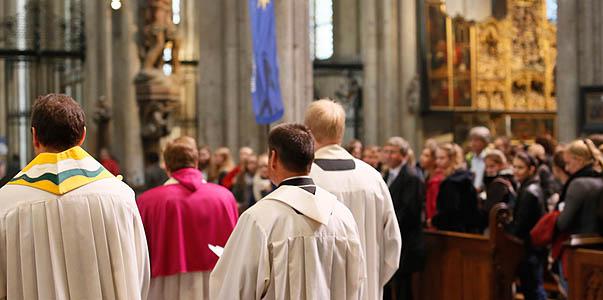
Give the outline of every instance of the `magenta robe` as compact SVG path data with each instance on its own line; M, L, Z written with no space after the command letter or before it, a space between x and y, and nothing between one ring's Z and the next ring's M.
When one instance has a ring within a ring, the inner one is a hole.
M154 188L144 193L136 200L145 229L151 262L151 277L166 276L189 272L207 272L213 269L218 260L218 256L209 249L208 244L224 247L238 219L238 210L236 201L232 193L225 188L215 184L205 182L201 172L193 168L185 168L172 173L171 180L165 185Z

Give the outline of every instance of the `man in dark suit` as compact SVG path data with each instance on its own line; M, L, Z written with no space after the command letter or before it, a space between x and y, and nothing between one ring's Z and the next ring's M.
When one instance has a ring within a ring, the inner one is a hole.
M425 185L418 175L413 161L409 144L402 137L391 137L387 143L385 149L389 171L385 175L384 179L388 184L402 237L402 255L400 268L385 288L384 299L413 299L412 286L413 273L420 271L423 267L425 259L425 250L422 227L422 209L425 197Z

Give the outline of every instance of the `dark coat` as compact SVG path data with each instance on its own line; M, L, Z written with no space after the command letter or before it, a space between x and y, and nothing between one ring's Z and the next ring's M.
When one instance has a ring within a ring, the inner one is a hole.
M527 179L520 187L518 192L515 206L513 210L513 221L509 228L510 233L523 240L527 248L531 248L530 244L530 232L545 212L545 203L544 194L537 176Z
M509 203L511 200L516 198L516 191L517 187L515 182L513 176L512 172L508 172L505 170L496 176L494 177L485 177L484 182L486 186L486 199L484 205L483 212L487 220L490 211L497 203L505 203L509 205L514 205L514 203Z
M483 219L478 209L477 198L477 193L473 185L473 179L470 172L463 170L458 170L453 173L444 179L440 186L440 189L437 198L437 213L432 219L432 223L437 229L441 230L472 233L480 233L483 229Z
M597 219L597 211L603 203L603 179L599 176L595 177L582 177L576 178L569 183L564 196L564 200L565 206L557 221L557 227L561 232L571 234L590 234L601 233L601 229Z
M401 233L402 241L402 256L398 273L410 273L419 271L424 267L425 253L425 248L423 234L421 214L423 204L425 200L425 185L416 172L415 168L404 165L400 172L389 188ZM384 178L387 183L389 173Z

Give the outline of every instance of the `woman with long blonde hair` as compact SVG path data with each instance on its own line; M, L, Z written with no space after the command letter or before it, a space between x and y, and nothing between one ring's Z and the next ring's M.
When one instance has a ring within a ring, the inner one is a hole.
M437 166L444 173L445 179L441 183L436 202L437 211L429 223L438 229L442 230L462 232L479 233L482 229L481 218L478 210L477 201L477 193L473 183L473 177L471 173L460 166L461 162L458 158L463 156L459 151L460 147L450 143L439 145L436 151L436 162Z
M229 149L225 147L221 147L216 150L213 154L212 163L209 181L217 183L222 185L222 181L225 176L234 168L234 164L231 153Z

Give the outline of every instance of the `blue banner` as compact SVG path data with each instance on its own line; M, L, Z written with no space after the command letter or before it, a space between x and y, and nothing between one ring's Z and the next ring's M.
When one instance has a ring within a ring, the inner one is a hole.
M284 112L279 81L279 74L276 41L274 5L274 0L249 0L249 11L251 26L253 53L253 66L251 80L251 89L253 105L253 109L257 124L270 124L282 118Z

